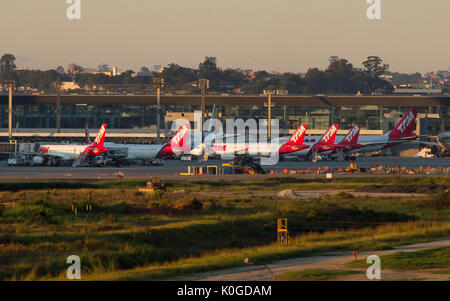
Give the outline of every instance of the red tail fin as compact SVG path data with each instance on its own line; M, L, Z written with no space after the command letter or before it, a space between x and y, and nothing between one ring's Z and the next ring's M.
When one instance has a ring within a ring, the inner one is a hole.
M306 124L302 124L290 138L286 144L287 145L293 146L296 145L303 145L306 132L307 128L307 126Z
M104 146L105 137L107 125L105 124L103 124L100 129L93 144L94 145L101 148L102 147Z
M188 145L187 146L188 138L188 137L190 133L190 125L191 124L187 123L182 126L181 126L179 130L170 141L170 142L163 147L159 153L158 152L157 158L164 158L169 157L175 154L176 155L180 154L187 149Z
M179 130L171 140L169 143L172 147L172 149L181 148L185 147L186 145L187 140L188 136L190 133L190 125L191 124L187 123L182 126L181 126Z
M389 140L394 141L399 140L404 137L408 137L412 135L412 131L414 130L415 122L418 112L417 108L413 108L406 114L389 135Z
M353 145L357 144L360 133L360 125L356 124L347 134L344 138L339 144L342 146L351 145Z
M335 143L335 139L337 134L338 128L338 124L335 124L331 126L318 142L320 144L331 145Z
M306 132L307 126L306 124L302 124L290 138L279 150L279 155L283 155L301 150L307 147L309 147L304 145L303 144Z

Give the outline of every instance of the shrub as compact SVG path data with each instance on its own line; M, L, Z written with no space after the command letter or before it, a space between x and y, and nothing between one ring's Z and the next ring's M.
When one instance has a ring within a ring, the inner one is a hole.
M436 194L433 198L423 200L419 203L418 204L419 207L424 208L428 208L438 210L445 210L450 208L450 191L447 191Z
M345 191L343 191L339 192L339 193L335 195L335 199L338 200L352 199L355 197L352 194L344 192Z
M186 210L196 210L201 209L203 205L201 201L200 201L195 197L187 196L189 197L185 197L176 202L172 207L175 209L183 211Z

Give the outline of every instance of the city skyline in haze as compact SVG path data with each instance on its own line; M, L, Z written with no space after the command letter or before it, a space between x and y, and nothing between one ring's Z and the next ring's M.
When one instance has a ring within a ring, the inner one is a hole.
M313 67L327 68L329 56L337 56L347 59L356 67L362 67L361 63L370 55L380 56L389 66L391 71L409 73L448 70L450 63L449 51L450 47L450 20L448 16L450 1L436 0L431 4L422 0L381 0L381 20L368 20L366 12L370 5L364 0L338 1L334 0L308 1L280 0L231 0L224 2L201 0L188 1L176 0L163 2L159 1L121 0L113 1L101 0L93 1L81 0L81 20L67 20L66 11L69 6L65 0L47 0L35 1L18 0L2 3L0 14L0 25L3 29L0 54L11 53L17 57L16 65L20 68L39 69L53 69L60 65L66 68L71 62L93 69L103 62L124 69L139 70L141 66L166 65L172 63L195 68L207 55L216 57L220 68L236 68L299 73Z

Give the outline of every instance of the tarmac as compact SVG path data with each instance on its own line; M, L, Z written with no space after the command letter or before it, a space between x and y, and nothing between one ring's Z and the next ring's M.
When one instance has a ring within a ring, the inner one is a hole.
M13 167L8 167L6 161L0 162L0 182L38 181L84 181L89 182L101 180L113 180L118 178L129 179L145 180L152 176L164 177L168 181L182 181L205 180L213 181L228 180L246 180L262 179L270 177L289 176L305 178L325 178L325 174L286 175L282 174L285 169L292 170L305 170L309 168L316 169L319 167L323 170L326 166L331 169L346 168L350 162L324 161L315 163L307 161L282 161L275 165L262 167L268 172L274 171L276 175L201 175L191 176L179 175L179 173L186 173L189 166L207 166L220 165L227 161L215 160L211 160L207 162L171 160L165 160L163 166L106 167L102 168L98 167L43 167L39 166ZM417 168L421 166L424 168L435 168L450 167L450 158L412 158L390 157L359 157L356 161L359 168L369 168L381 165L388 166L404 166L408 168ZM340 174L333 174L333 177L353 177L390 176L388 175L374 175L370 173L359 173L354 175ZM117 175L120 171L121 175Z

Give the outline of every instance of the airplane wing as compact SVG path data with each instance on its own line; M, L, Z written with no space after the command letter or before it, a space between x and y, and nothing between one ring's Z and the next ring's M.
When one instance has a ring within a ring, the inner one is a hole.
M383 145L387 145L398 144L411 142L413 143L417 141L418 140L409 140L405 139L403 140L393 141L377 142L361 143L359 144L363 146L361 147L376 146Z
M418 140L413 140L415 141L410 141L410 142L418 144L423 144L433 146L439 147L443 148L442 147L439 143L435 142L426 141Z

